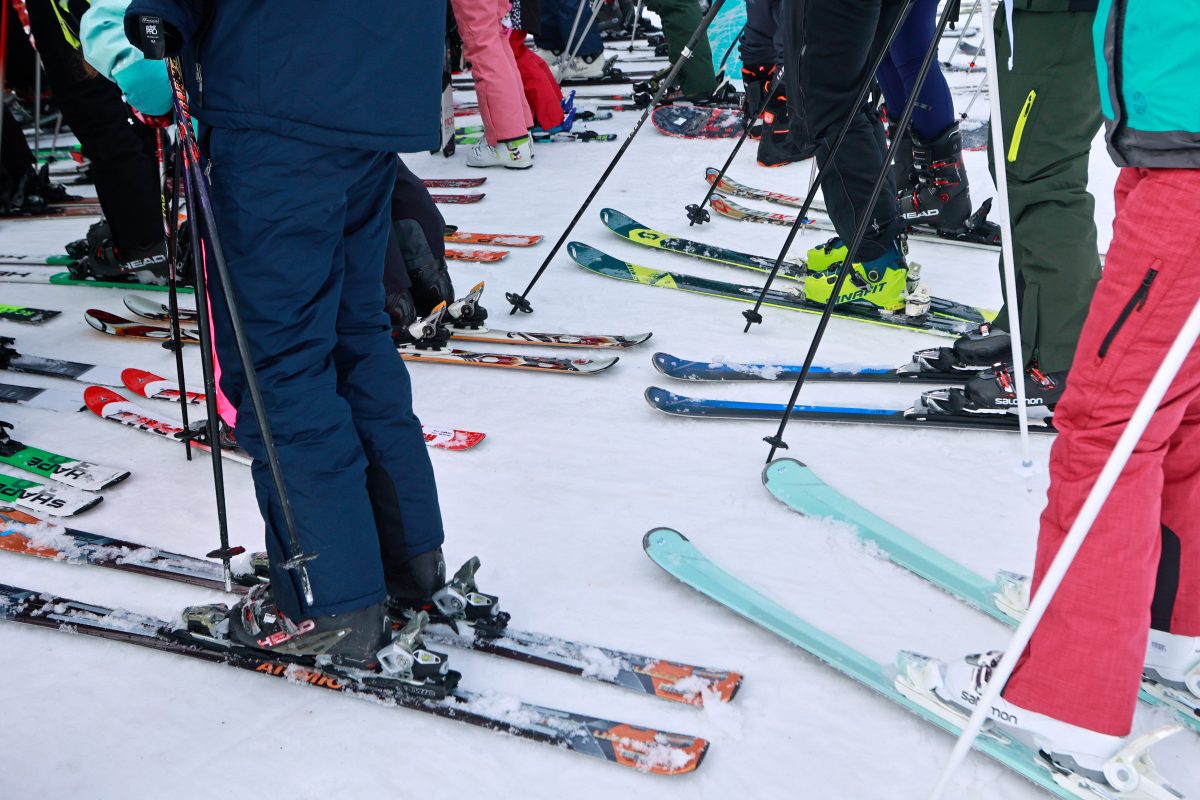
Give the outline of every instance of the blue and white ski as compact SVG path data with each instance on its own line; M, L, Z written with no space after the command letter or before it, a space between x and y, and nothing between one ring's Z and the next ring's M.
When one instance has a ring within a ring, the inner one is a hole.
M919 405L905 409L796 405L790 419L799 422L848 423L962 430L1012 432L1019 431L1018 417L1013 414L950 414L931 411ZM644 395L650 405L660 411L675 416L698 418L780 421L786 408L783 404L695 398L675 394L654 386L647 388ZM1056 433L1049 419L1030 418L1030 431L1036 433Z
M645 535L642 546L649 557L673 577L759 626L801 648L833 668L939 728L957 736L967 720L958 709L941 702L936 695L910 682L907 670L902 670L893 678L891 669L859 652L765 596L708 560L685 536L669 528L655 528ZM989 726L976 740L975 748L1059 798L1070 800L1147 800L1181 795L1155 782L1156 775L1141 773L1141 787L1124 793L1059 767L1031 749Z
M697 381L795 381L803 367L799 364L742 363L723 360L713 361L689 361L664 352L657 352L652 359L655 368L661 373L675 379ZM811 367L806 380L816 382L840 382L960 384L976 373L972 371L933 371L914 362L897 367L848 365L827 366L815 365Z
M796 459L782 458L769 463L763 470L763 482L769 492L782 503L807 517L833 520L853 526L861 540L868 543L894 563L997 620L1015 627L1028 606L1028 581L1024 576L1001 570L994 581L975 573L866 509L827 484L806 465ZM1165 706L1175 712L1181 722L1200 733L1200 700L1189 693L1144 679L1139 699L1149 704Z

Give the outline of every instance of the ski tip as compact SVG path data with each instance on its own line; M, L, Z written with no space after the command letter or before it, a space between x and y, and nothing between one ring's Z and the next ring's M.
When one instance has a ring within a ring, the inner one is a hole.
M677 542L685 542L689 541L686 536L674 529L667 527L657 527L648 531L643 538L643 549L647 551Z
M777 480L784 477L795 469L800 468L807 469L807 465L797 459L790 457L779 457L767 463L764 467L762 473L762 483L769 488L772 480Z
M83 393L84 403L88 409L99 416L103 416L103 409L109 404L115 402L127 402L126 398L106 387L96 386L88 386Z
M160 376L143 370L132 368L128 368L121 371L121 379L126 388L138 395L144 397L148 396L146 387L149 383L156 382L162 382L166 380Z
M662 374L669 376L673 376L674 369L679 364L680 359L672 355L665 352L660 351L653 354L652 359L653 366Z
M706 168L705 173L706 180L711 184L721 172L719 170L710 166Z

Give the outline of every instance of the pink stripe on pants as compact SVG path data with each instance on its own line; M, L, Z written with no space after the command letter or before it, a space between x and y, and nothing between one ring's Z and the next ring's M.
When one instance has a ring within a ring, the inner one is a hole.
M1200 636L1200 346L1192 351L1120 477L1005 690L1005 697L1019 706L1106 734L1124 736L1130 732L1145 654L1161 546L1161 526L1167 526L1180 540L1179 584L1171 619L1171 634ZM1118 178L1113 241L1081 337L1064 396L1053 419L1060 432L1051 452L1049 502L1042 516L1035 568L1035 587L1045 573L1135 407L1200 294L1200 227L1200 169L1126 169Z
M475 82L480 110L488 143L495 146L499 141L524 137L535 123L524 94L521 76L508 40L508 31L500 23L509 9L509 0L450 0Z

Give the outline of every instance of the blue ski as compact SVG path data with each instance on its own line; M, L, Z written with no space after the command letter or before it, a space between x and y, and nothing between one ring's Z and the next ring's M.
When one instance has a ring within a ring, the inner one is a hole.
M1023 575L1001 571L994 582L971 571L856 503L827 484L806 465L796 459L782 458L769 463L763 470L763 482L769 492L778 500L806 517L835 520L854 526L861 540L869 543L894 563L997 620L1015 627L1027 604ZM1174 711L1179 719L1200 733L1200 700L1186 693L1144 679L1140 699L1152 705L1163 705Z
M653 365L661 373L675 379L698 381L795 381L803 365L787 364L690 361L662 352L653 355ZM976 372L948 372L923 369L915 362L898 367L875 367L851 365L839 366L812 365L806 380L817 382L925 383L945 384L962 383Z
M932 412L918 406L902 409L870 408L847 406L819 406L797 405L790 416L793 421L808 422L871 424L907 427L986 431L1015 432L1019 431L1017 415L1012 414L951 414ZM660 411L675 416L701 418L751 420L781 420L786 408L783 404L695 398L674 394L658 387L646 388L645 398L650 405ZM1051 434L1056 432L1048 419L1030 419L1030 432Z
M676 579L766 630L801 648L833 668L939 728L957 736L966 720L959 712L909 684L903 672L892 679L890 668L857 651L750 587L709 560L683 534L668 528L657 528L648 532L643 539L643 548L650 559ZM1141 792L1122 794L1056 767L1026 746L1006 738L992 729L986 729L974 743L978 750L1060 798L1082 798L1151 797Z

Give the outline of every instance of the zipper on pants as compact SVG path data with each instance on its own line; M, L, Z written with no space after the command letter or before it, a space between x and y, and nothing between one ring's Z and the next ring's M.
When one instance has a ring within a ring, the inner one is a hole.
M1151 267L1147 272L1141 284L1126 304L1103 340L1098 352L1100 359L1105 357L1113 341L1128 319L1134 311L1139 311L1144 307L1150 288L1159 272L1155 267ZM1160 262L1156 260L1155 265L1157 266Z
M1010 164L1016 161L1025 126L1032 111L1033 106L1037 96L1036 89L1031 89L1029 93L1015 124L1012 141L1008 150L1007 156L1007 160Z

